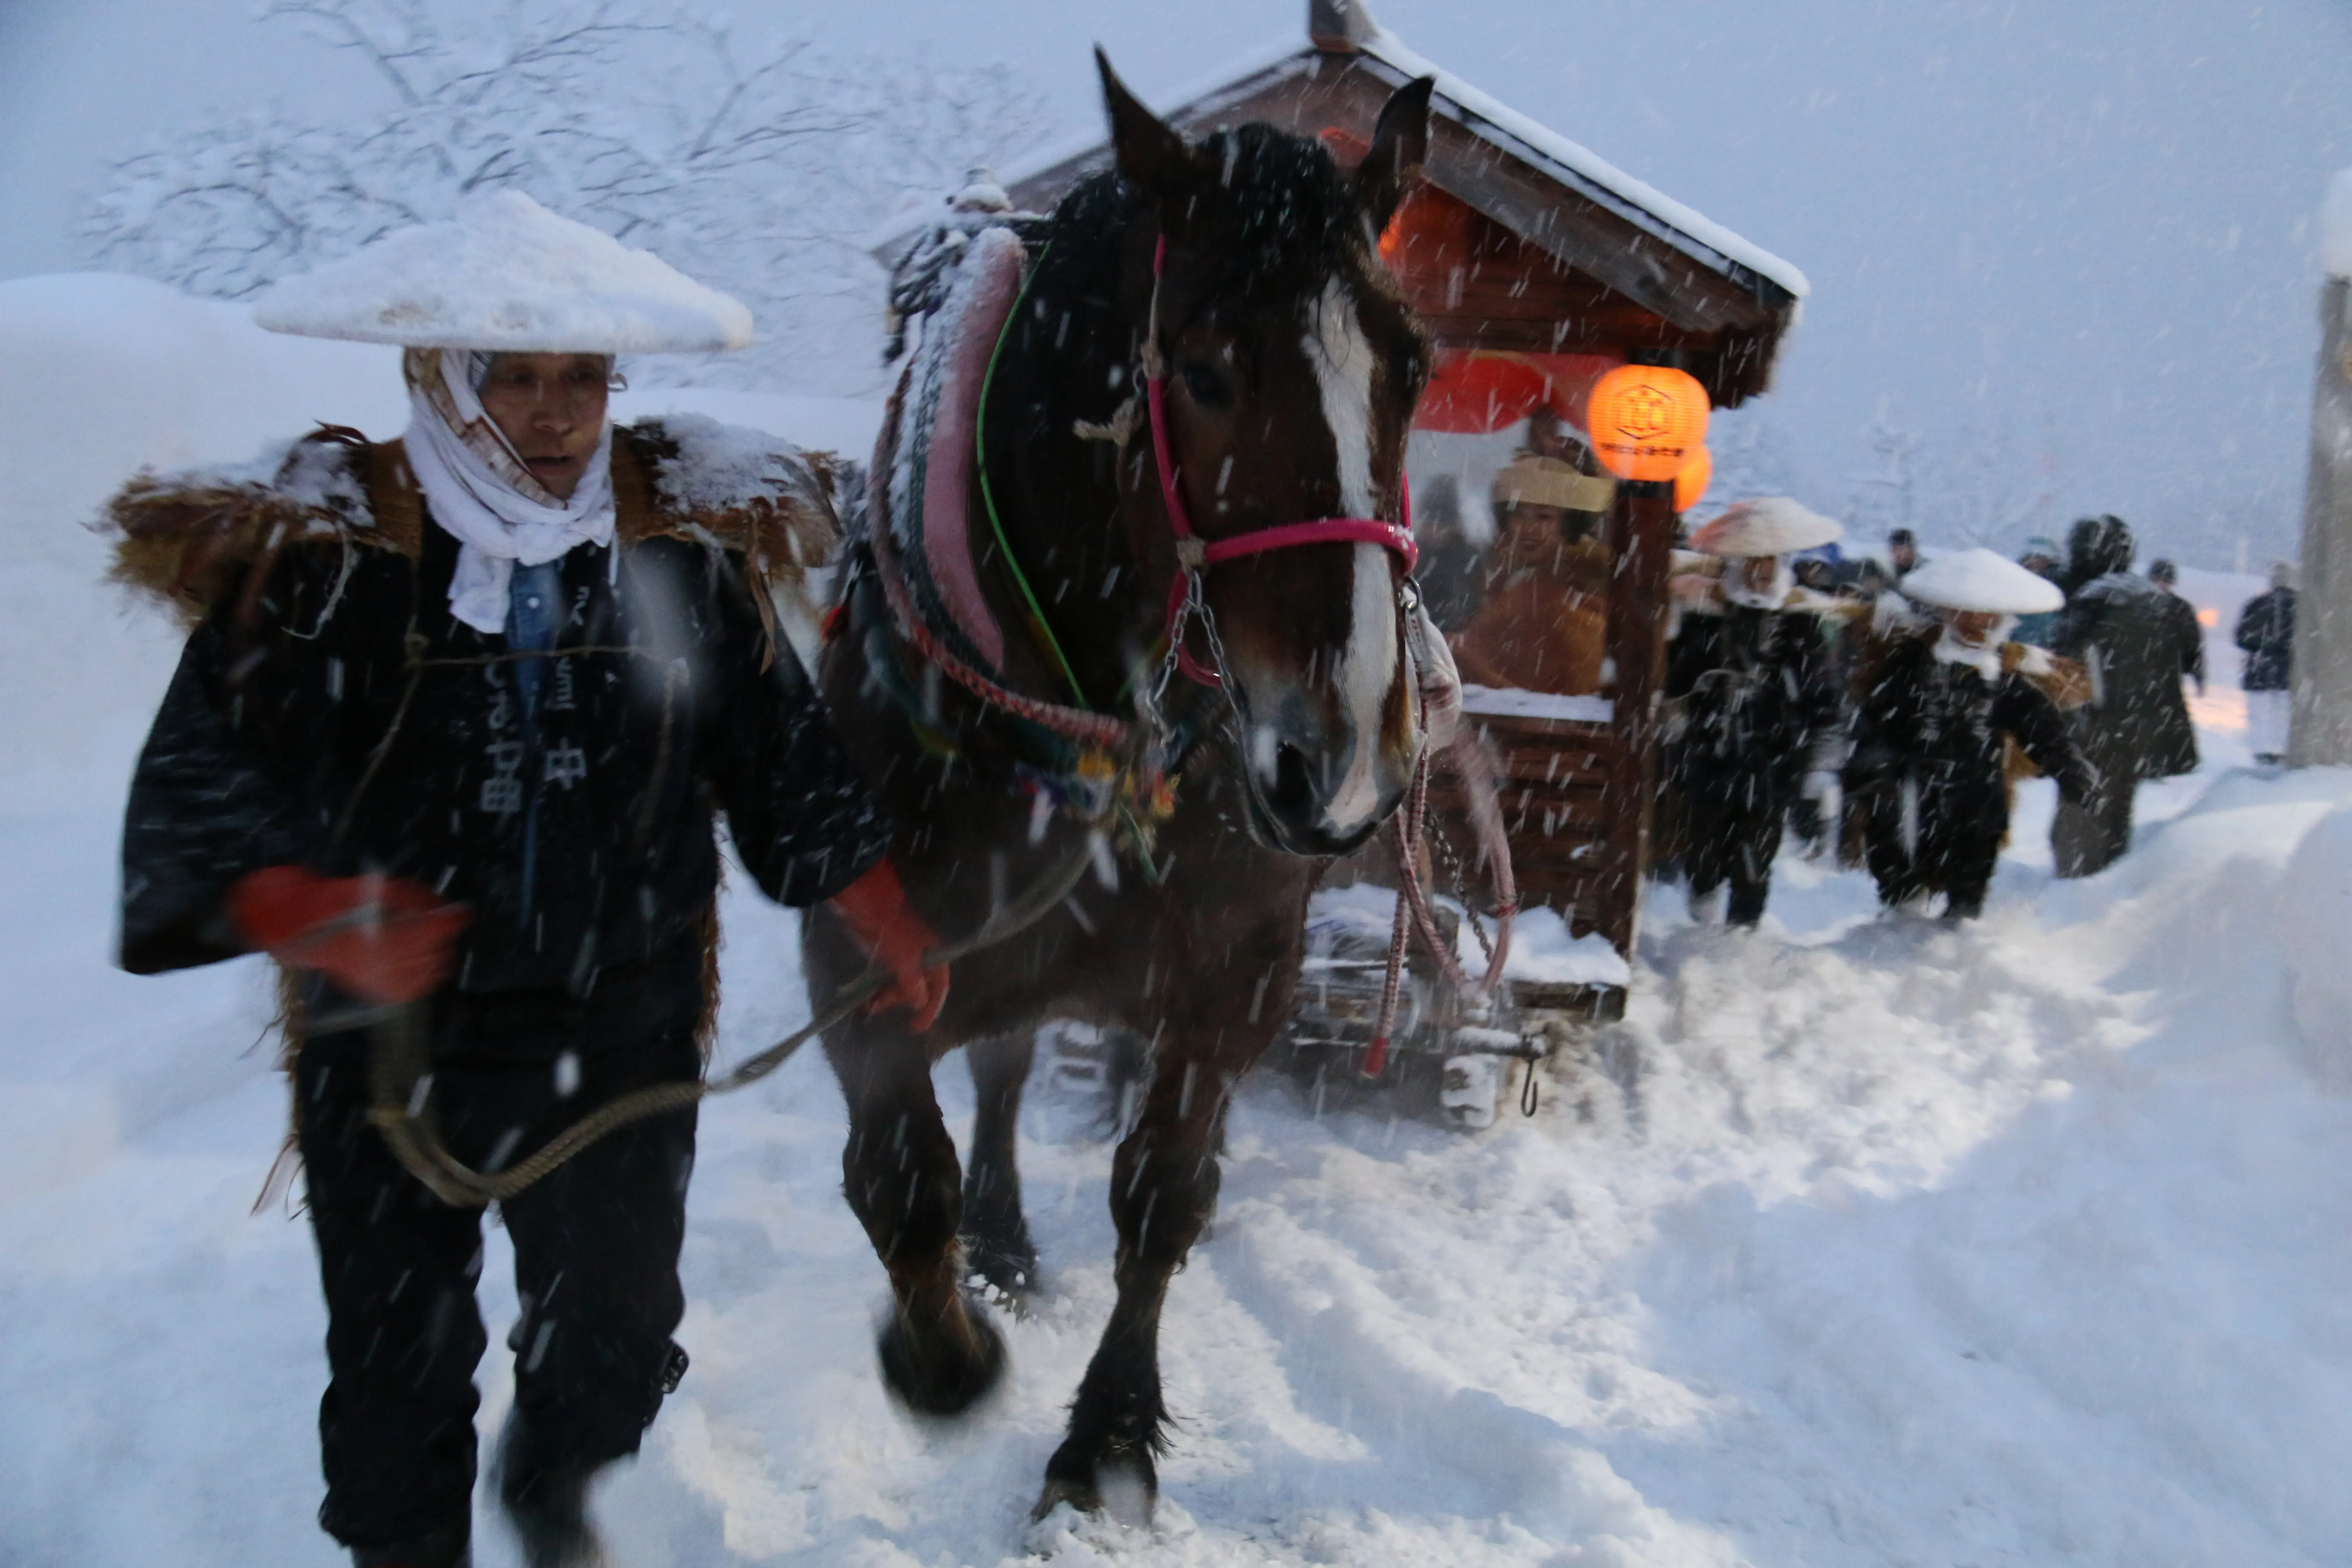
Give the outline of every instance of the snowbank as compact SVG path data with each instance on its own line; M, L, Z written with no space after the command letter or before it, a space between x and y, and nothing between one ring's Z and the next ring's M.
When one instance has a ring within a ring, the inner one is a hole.
M166 620L101 581L106 547L86 526L107 495L142 468L249 459L272 439L299 434L321 420L378 430L405 423L395 350L288 339L254 329L243 307L190 299L155 282L84 273L0 281L0 664L10 675L0 686L0 788L70 790L82 769L108 775L125 771L175 658L178 635Z
M2279 937L2291 986L2293 1017L2305 1062L2323 1084L2337 1091L2352 1089L2352 965L2347 933L2352 933L2352 811L2339 809L2320 821L2304 839L2283 881L2278 908Z

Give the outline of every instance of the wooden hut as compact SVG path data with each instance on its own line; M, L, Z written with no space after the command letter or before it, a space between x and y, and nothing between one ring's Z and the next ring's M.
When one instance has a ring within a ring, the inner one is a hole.
M1368 147L1379 111L1395 89L1424 75L1436 79L1423 184L1403 205L1381 247L1441 352L1421 422L1442 428L1501 430L1544 405L1580 428L1583 395L1602 370L1627 362L1675 364L1698 377L1717 407L1735 407L1763 390L1807 285L1797 269L1619 171L1583 148L1418 56L1374 22L1360 0L1313 0L1306 42L1266 54L1157 109L1188 135L1261 121L1324 139L1345 163ZM1670 485L1620 485L1606 535L1613 555L1607 631L1610 679L1603 691L1556 701L1490 701L1475 707L1499 757L1522 900L1559 908L1578 934L1595 930L1629 956L1647 850L1669 559L1675 521ZM1055 154L1003 183L1016 207L1041 212L1112 156L1105 141ZM1441 819L1460 804L1440 798Z

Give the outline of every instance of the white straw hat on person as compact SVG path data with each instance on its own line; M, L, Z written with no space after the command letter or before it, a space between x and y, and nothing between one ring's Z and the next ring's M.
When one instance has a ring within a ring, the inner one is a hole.
M520 192L501 189L467 197L452 218L399 229L338 260L271 288L255 305L254 321L272 331L425 348L525 353L635 353L710 352L744 348L753 341L751 314L739 300L693 281L652 254L633 248L586 225L559 216Z
M1495 503L1505 508L1525 504L1549 505L1573 511L1605 511L1612 506L1616 489L1612 479L1586 474L1567 460L1533 453L1521 453L1496 475L1492 493Z
M2055 584L1990 549L1979 547L1940 555L1919 566L1902 580L1901 594L1915 601L1946 609L2011 616L2032 615L2056 611L2064 605L2064 595Z
M1843 526L1786 497L1766 497L1738 501L1691 536L1690 548L1718 557L1752 557L1783 555L1832 542L1843 535Z

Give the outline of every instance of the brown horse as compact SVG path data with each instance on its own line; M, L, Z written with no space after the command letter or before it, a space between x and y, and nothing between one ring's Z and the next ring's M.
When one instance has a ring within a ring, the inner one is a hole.
M1299 972L1306 902L1322 864L1375 832L1408 787L1422 743L1398 554L1374 542L1316 542L1223 562L1202 571L1209 631L1185 646L1223 675L1223 689L1161 678L1178 536L1141 418L1147 365L1165 374L1165 434L1192 527L1209 542L1307 520L1397 518L1406 431L1424 374L1426 344L1374 247L1425 147L1429 83L1395 94L1362 164L1344 174L1319 143L1255 124L1189 143L1132 98L1101 62L1117 167L1077 186L1049 218L982 399L971 516L992 501L998 527L978 553L978 585L1007 637L995 679L1011 690L1144 723L1159 708L1138 695L1163 690L1179 752L1173 805L1148 855L1111 864L1017 938L955 965L944 1013L920 1036L901 1012L856 1017L825 1037L849 1109L845 1193L887 1270L897 1303L878 1346L886 1382L912 1410L942 1416L968 1411L999 1378L1003 1342L964 1283L969 1265L1017 1291L1034 1276L1013 1159L1013 1120L1036 1026L1052 1018L1088 1020L1149 1041L1148 1089L1113 1167L1117 1303L1076 1394L1037 1509L1153 1498L1164 1426L1156 1334L1168 1283L1214 1209L1223 1117L1235 1083L1275 1037ZM881 519L855 549L820 680L839 725L900 824L892 852L913 906L942 934L966 933L1070 858L1090 829L1037 805L1056 737L949 679L909 639L880 576L893 568ZM971 1045L982 1108L968 1184L933 1093L932 1065L958 1045ZM804 922L804 963L813 998L828 998L865 966L836 921ZM877 489L892 482L887 431Z

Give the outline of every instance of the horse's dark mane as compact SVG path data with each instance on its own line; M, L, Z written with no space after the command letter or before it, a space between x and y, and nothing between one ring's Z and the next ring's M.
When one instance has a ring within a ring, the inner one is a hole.
M1322 143L1259 122L1213 134L1195 145L1207 188L1195 228L1223 268L1213 293L1276 300L1309 298L1328 277L1368 273L1362 212L1349 181ZM1015 342L1026 351L1037 339L1053 345L1059 373L1034 384L1023 437L1034 440L1066 427L1071 416L1100 421L1128 395L1087 370L1129 359L1137 346L1117 331L1118 301L1110 292L1120 274L1120 253L1134 223L1147 218L1141 194L1114 170L1105 170L1081 180L1055 206L1044 231L1045 246L1031 280L1024 319L1015 324Z
M1361 268L1362 216L1355 192L1322 143L1259 122L1215 132L1196 144L1196 157L1214 192L1212 207L1195 221L1228 267L1223 288L1307 290L1333 273ZM1100 278L1111 269L1109 255L1137 215L1139 194L1114 171L1102 171L1082 181L1057 205L1047 230L1053 252L1040 272L1039 287L1049 289L1065 271L1076 278Z
M1323 144L1258 122L1214 134L1201 144L1203 161L1217 167L1237 224L1230 241L1229 262L1246 289L1265 285L1295 290L1313 289L1326 278L1362 269L1363 216L1354 191Z

